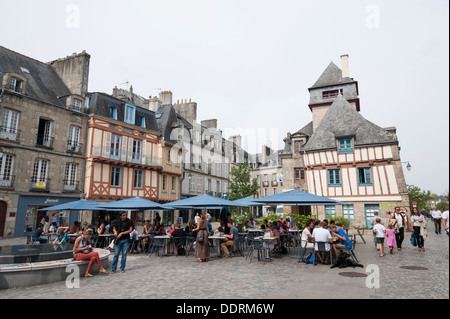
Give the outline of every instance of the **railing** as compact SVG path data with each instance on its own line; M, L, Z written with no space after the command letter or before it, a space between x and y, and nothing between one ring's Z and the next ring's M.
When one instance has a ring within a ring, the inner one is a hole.
M14 186L15 176L9 175L0 175L0 187L3 188L13 188Z
M278 186L278 182L276 181L272 181L271 185L272 183L272 186Z
M268 187L269 186L269 182L267 181L265 181L262 183L263 187Z
M50 179L36 179L32 178L31 181L30 190L33 191L44 192L48 192L50 189Z
M77 181L64 180L63 183L63 191L66 192L78 192L79 190L79 182Z
M94 146L91 156L105 158L120 161L133 163L152 166L162 166L162 160L160 157L144 155L142 153L140 159L132 159L133 155L138 153L128 152L124 152L121 150L118 155L114 155L111 151L111 147L105 146Z
M52 148L53 147L54 137L51 137L47 135L37 135L36 147L37 146L43 146L48 148Z
M16 130L18 129L11 128L4 126L0 126L0 138L7 139L15 141L19 141L17 140L19 139L21 134L21 130Z
M74 153L81 153L81 143L80 143L76 141L71 140L67 140L67 152Z

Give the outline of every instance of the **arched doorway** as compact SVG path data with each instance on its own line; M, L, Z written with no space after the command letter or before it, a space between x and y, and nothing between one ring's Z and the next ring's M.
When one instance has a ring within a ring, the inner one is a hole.
M0 201L0 237L3 237L4 233L5 224L6 218L7 205L6 202L2 201Z

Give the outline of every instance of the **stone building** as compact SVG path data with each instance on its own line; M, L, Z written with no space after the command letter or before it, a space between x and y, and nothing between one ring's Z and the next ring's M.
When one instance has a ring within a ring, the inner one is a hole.
M1 118L0 139L0 237L23 237L25 231L33 231L46 213L39 209L79 199L83 196L83 178L85 171L85 144L87 117L84 113L84 105L88 84L89 65L90 57L87 53L76 54L47 63L41 62L0 46L0 114ZM67 220L70 224L78 218L76 214L61 214L58 221Z
M284 177L285 185L289 185L289 189L294 188L304 189L310 193L335 199L345 202L347 205L313 207L311 212L322 219L342 216L352 221L353 224L363 226L369 224L374 212L378 211L383 219L388 217L387 213L393 210L395 206L408 206L408 196L400 156L400 150L395 127L382 128L364 118L360 113L360 105L357 81L349 77L348 66L348 55L342 56L342 71L332 61L313 86L309 88L310 96L309 106L313 120L295 134L289 134L285 140L286 145L283 162L283 166L286 171ZM300 183L296 184L298 176ZM296 175L299 168L300 175Z

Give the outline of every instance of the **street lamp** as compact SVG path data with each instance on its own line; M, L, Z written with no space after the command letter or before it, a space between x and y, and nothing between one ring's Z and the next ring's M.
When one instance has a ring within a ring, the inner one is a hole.
M403 164L407 164L406 167L408 171L411 171L411 165L409 161L405 161L407 162L400 162Z

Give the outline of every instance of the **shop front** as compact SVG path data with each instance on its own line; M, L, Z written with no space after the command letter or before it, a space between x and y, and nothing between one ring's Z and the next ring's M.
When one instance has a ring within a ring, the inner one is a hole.
M45 208L81 199L76 197L45 196L39 196L19 195L16 219L14 237L23 237L25 233L34 231L38 226L44 215L46 214ZM70 227L74 222L78 220L79 215L79 211L48 211L50 222L54 213L57 218L57 224L60 225L65 221L67 221Z

